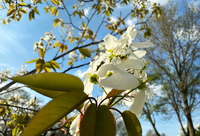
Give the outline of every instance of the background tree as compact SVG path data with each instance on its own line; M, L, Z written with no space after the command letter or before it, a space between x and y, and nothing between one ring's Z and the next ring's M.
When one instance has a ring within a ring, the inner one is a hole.
M200 38L200 12L194 12L195 7L186 3L183 13L180 13L178 4L171 1L168 4L162 7L163 14L158 18L156 17L150 19L149 26L151 29L151 38L149 38L155 45L155 47L150 49L147 56L150 60L154 67L150 70L155 72L153 73L158 76L156 83L163 86L162 91L163 95L158 99L157 104L162 105L160 111L164 113L170 118L172 114L176 115L183 131L185 135L195 136L195 129L194 129L192 116L194 116L193 111L198 110L199 104L200 93L199 88L200 66L199 68L200 52L200 48L199 44ZM185 117L187 121L188 133L184 130L183 125L183 120ZM141 35L140 40L144 40Z
M32 100L29 93L22 89L19 89L8 93L2 94L1 93L0 100L0 124L0 135L3 136L11 136L9 135L15 136L23 130L26 126L29 121L41 107L42 105L41 101L35 98L33 99Z
M154 133L154 130L148 130L146 136L156 136L158 135ZM161 136L165 136L164 132L163 134L159 135Z

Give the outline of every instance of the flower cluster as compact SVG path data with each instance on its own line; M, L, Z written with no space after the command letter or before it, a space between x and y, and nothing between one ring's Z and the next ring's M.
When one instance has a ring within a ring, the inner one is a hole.
M5 81L7 81L9 74L10 76L10 71L11 70L7 69L5 70L0 73L0 77L1 83Z
M84 89L86 93L90 96L92 96L93 84L99 84L99 86L103 88L104 92L100 98L102 101L111 90L124 90L124 99L122 103L126 106L131 106L129 110L135 114L139 118L141 114L144 103L147 101L146 96L147 91L145 90L147 77L145 62L147 61L142 57L146 54L146 51L139 48L147 48L154 45L150 42L146 42L134 43L132 42L135 37L137 33L135 26L130 26L125 33L121 36L119 40L115 37L109 34L103 38L104 42L99 44L99 49L101 50L98 55L95 56L90 64L88 71L84 76ZM77 119L73 123L73 128L71 126L70 131L75 133L71 134L74 135L77 131L73 129L74 127L74 123L76 122L77 125ZM105 101L102 103L107 104L108 101ZM98 101L99 97L97 100Z
M43 42L44 40L47 44L49 46L47 47L52 46L51 40L54 40L55 42L56 38L57 37L53 36L53 31L49 32L50 33L46 32L45 33L45 37L43 37L45 38L41 37L39 42L35 42L34 45L33 49L34 53L35 53L38 48L39 48L43 49L44 47Z
M113 89L124 90L133 89L139 86L141 82L145 81L147 77L146 71L145 68L144 60L140 59L146 54L146 50L138 50L138 48L146 48L154 45L150 42L132 43L132 41L135 37L137 33L136 29L132 26L127 28L127 32L123 34L119 40L115 37L111 35L107 35L104 39L105 49L105 53L100 52L100 56L95 56L94 60L90 63L90 68L89 72L85 74L84 79L85 77L85 90L88 94L91 93L91 92L93 88L86 87L89 86L93 86L91 85L87 85L94 83L94 79L98 80L98 85L99 83L102 87L115 88ZM92 78L96 75L97 78ZM102 46L102 44L99 45Z

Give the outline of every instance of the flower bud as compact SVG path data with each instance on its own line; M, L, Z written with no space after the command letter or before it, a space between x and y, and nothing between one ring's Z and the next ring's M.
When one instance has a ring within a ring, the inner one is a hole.
M106 77L109 77L113 75L113 72L107 72Z
M94 74L90 77L89 81L92 83L97 84L98 82L99 77L95 74Z

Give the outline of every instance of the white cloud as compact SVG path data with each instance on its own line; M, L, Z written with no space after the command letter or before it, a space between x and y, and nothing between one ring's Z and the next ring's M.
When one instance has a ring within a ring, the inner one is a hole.
M90 8L85 8L84 11L85 16L88 16Z
M150 0L151 3L160 3L162 5L166 4L168 1L169 0Z
M112 22L117 22L117 19L113 16L110 17L111 21Z
M80 69L76 71L75 74L77 76L80 78L83 78L85 73L88 71L86 70L80 70Z
M188 2L192 4L192 2L194 6L196 6L200 4L200 1L196 0L188 0Z
M132 26L132 25L136 24L137 20L138 19L134 18L132 19L128 19L126 20L126 24L128 24L128 26Z
M163 96L162 91L161 92L162 85L156 85L158 86L152 85L150 87L153 92L154 93L159 96Z

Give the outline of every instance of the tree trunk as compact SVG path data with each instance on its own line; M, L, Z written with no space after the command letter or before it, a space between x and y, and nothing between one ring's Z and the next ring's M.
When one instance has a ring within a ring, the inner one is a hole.
M191 112L189 111L191 111L189 106L188 105L187 95L182 91L181 90L182 99L183 97L184 107L184 112L187 119L187 123L189 130L189 136L195 136L195 130L193 124L192 117L191 116Z
M178 120L181 126L181 128L185 136L187 136L187 134L183 126L179 113L175 110L178 118Z
M150 113L147 105L145 103L145 105L147 109L143 108L144 113L148 116L147 117L151 124L155 132L156 136L160 136L160 135L155 126L155 124L152 119L151 117L151 113Z

